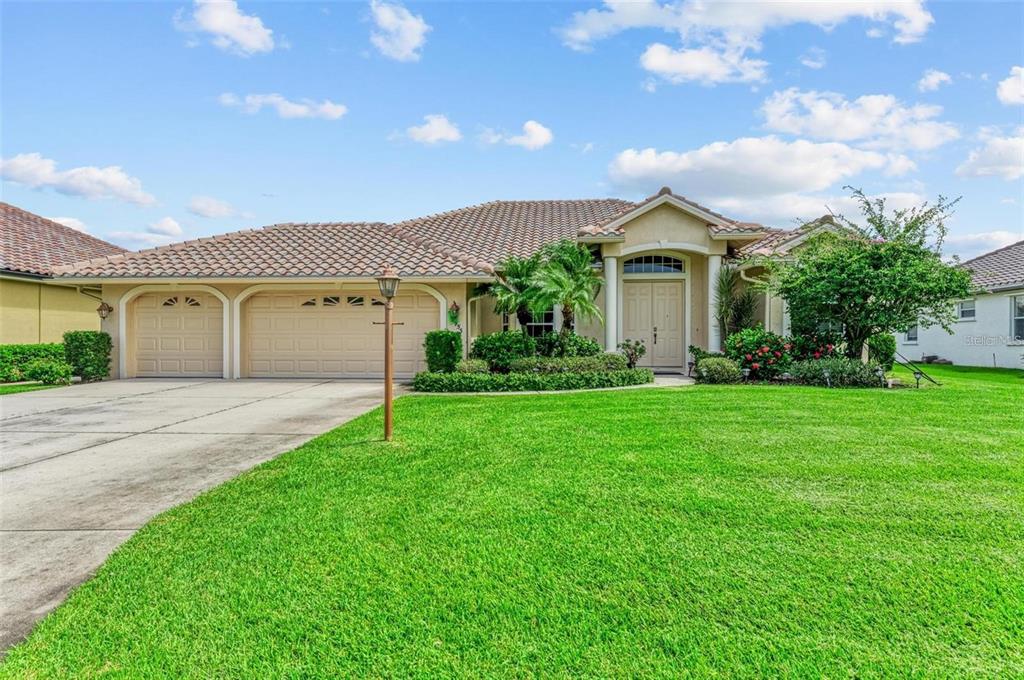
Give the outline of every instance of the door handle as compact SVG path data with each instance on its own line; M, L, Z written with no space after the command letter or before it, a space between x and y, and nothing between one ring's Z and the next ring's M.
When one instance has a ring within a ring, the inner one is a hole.
M657 344L657 326L653 327L653 344Z

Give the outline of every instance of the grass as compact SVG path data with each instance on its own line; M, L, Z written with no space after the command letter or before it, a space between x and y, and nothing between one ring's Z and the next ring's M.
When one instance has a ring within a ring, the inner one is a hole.
M759 386L714 386L558 395L406 398L397 403L395 443L380 442L381 414L375 411L153 520L6 659L0 677L181 677L520 676L1022 676L1024 660L1024 372L935 367L943 387L881 391Z
M0 396L38 390L47 389L59 386L55 385L47 385L40 383L18 383L16 384L0 384Z

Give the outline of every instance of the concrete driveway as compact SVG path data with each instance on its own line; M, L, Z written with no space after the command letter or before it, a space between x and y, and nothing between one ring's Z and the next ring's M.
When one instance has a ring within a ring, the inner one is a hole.
M384 391L381 382L253 380L244 381L143 379L88 384L0 397L0 651L23 639L35 622L61 602L72 588L89 577L111 552L153 516L243 472L379 405Z

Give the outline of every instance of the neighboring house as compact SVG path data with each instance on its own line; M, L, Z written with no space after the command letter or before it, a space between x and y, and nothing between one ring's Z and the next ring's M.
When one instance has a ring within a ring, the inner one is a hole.
M6 203L0 203L0 344L60 342L65 331L72 330L100 330L100 320L95 308L99 305L99 286L78 286L52 281L53 268L86 259L121 254L124 249Z
M98 287L113 311L102 325L114 338L114 376L333 377L370 377L382 375L381 309L375 278L387 264L395 267L402 278L396 309L396 375L407 377L424 368L422 341L427 330L452 326L462 331L465 349L477 335L516 326L516 320L494 314L491 299L473 296L478 284L492 280L495 266L508 255L526 255L563 238L590 245L606 282L597 300L606 320L576 327L611 351L624 338L642 339L648 347L645 363L661 370L686 370L688 345L719 346L712 284L724 260L765 238L779 239L782 232L728 218L664 189L639 204L617 199L525 201L497 201L394 224L372 223L281 224L135 252L112 255L56 269L55 282ZM536 317L526 330L533 334L559 329L560 315L550 312Z
M965 262L961 265L971 271L973 283L979 292L975 297L957 302L957 319L951 335L940 327L914 327L897 336L898 352L914 361L933 355L963 365L1014 368L1024 368L1024 240Z

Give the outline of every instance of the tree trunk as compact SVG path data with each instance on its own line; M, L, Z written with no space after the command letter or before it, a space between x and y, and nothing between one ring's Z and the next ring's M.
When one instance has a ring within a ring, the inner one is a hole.
M854 332L847 330L845 337L846 343L845 356L851 359L862 360L864 349L870 335L862 331Z
M562 315L563 319L562 330L563 333L570 333L574 332L574 311L571 306L565 305L562 309Z
M522 306L516 309L516 315L520 328L523 333L526 333L527 329L527 325L531 319L531 314L527 306Z

